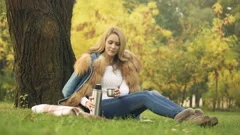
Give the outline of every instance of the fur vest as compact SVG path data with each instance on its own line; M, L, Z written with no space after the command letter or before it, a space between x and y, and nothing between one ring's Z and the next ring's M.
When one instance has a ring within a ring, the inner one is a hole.
M83 96L89 96L96 84L100 83L101 80L105 71L106 66L108 66L104 56L102 55L101 55L94 61L93 66L93 73L91 77L89 79L81 88L71 95L71 97L67 100L61 103L61 105L74 106L79 106L80 103ZM126 82L129 88L130 92L131 93L135 92L140 91L139 81L138 78L138 74L141 68L141 65L138 59L129 51L125 51L123 57L127 59L127 61L121 63L119 68L122 74L123 78ZM91 62L91 58L90 54L85 53L87 54L83 54L79 59L78 58L74 66L74 72L78 74L80 76L85 73L89 71L90 66Z

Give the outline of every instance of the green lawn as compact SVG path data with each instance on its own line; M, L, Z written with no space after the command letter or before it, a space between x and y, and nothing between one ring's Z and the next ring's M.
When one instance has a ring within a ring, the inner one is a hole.
M148 111L144 112L141 116L154 121L152 122L143 122L136 120L131 119L125 120L113 119L115 120L108 120L85 118L81 117L67 116L63 116L59 117L46 114L36 114L32 113L30 109L17 109L13 108L11 104L7 103L0 103L0 135L127 135L125 134L134 135L165 135L186 135L184 134L193 135L240 135L240 112L207 112L208 115L213 115L218 117L220 122L217 126L210 128L205 128L194 125L187 123L178 124L171 119L158 116Z

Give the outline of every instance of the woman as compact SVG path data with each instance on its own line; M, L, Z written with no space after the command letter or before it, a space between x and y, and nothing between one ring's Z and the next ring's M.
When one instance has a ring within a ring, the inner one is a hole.
M106 93L103 93L102 107L102 116L108 118L119 117L123 118L130 117L137 117L144 111L148 109L161 116L172 118L179 122L185 121L189 121L195 124L202 125L208 125L212 126L217 124L218 122L216 117L205 116L201 110L196 110L189 108L185 109L161 95L156 91L140 91L138 78L138 74L141 68L141 65L137 58L129 51L125 50L126 44L125 38L123 32L117 27L109 27L103 35L100 41L95 46L91 48L89 53L84 54L76 61L73 74L63 89L63 94L65 99L59 101L59 104L70 106L82 106L86 110L91 110L94 106L94 105L91 99L91 94L92 90L96 84L100 83L103 90L110 88L115 88L114 97L108 97Z

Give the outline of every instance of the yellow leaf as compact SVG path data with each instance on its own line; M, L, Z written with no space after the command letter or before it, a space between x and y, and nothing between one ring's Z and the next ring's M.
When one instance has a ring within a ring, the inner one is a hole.
M222 14L222 7L219 2L218 2L214 4L212 8L214 9L214 13L218 15Z

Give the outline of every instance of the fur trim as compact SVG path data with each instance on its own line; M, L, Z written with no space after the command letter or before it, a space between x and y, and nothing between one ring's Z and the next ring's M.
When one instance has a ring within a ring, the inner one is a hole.
M81 55L81 56L76 62L74 66L74 70L76 74L77 73L79 76L87 72L89 69L91 62L91 58L90 54L85 54L87 53Z
M130 90L130 93L132 93L140 90L138 78L138 69L137 71L136 65L133 64L133 62L128 61L130 62L126 62L122 65L121 70L123 78L126 82Z
M142 70L142 65L138 58L131 52L129 50L125 50L124 55L123 57L128 59L130 63L131 61L135 67L137 72L140 72L141 68Z
M94 71L92 75L88 81L77 91L66 101L61 103L62 105L73 106L79 106L82 97L83 97L90 94L95 85L100 82L105 71L107 64L103 55L101 55L94 61L93 65L93 69ZM123 78L126 82L129 87L131 93L135 92L140 90L138 78L138 73L141 69L141 65L137 58L129 51L124 51L124 57L129 60L121 63L121 65L120 69L122 73ZM83 54L77 61L75 65L75 71L79 76L87 71L88 71L91 63L91 59L90 54Z

